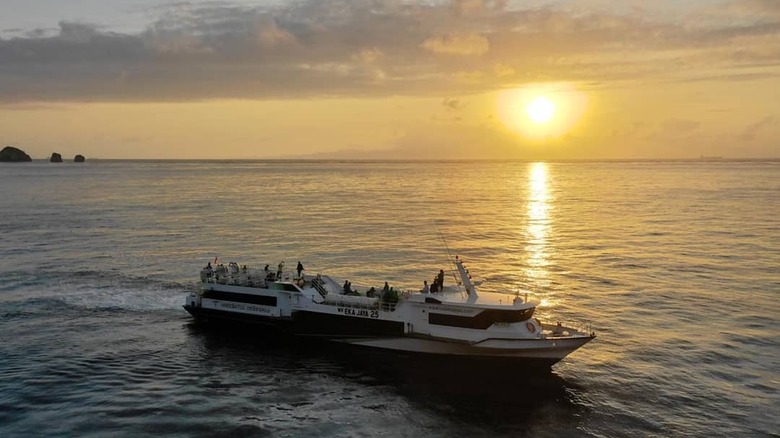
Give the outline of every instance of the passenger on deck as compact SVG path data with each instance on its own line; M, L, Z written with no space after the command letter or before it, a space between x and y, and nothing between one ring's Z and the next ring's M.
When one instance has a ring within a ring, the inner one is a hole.
M426 294L430 292L430 289L428 284L427 281L424 281L424 285L421 291L422 293Z
M305 269L300 261L298 261L297 268L296 269L298 274L298 278L301 278L302 274L302 271Z
M438 275L437 274L436 280L438 284L437 290L442 291L443 289L444 275L444 271L442 270L441 269Z
M366 296L371 298L375 297L376 293L376 289L373 286L366 292Z
M269 271L269 266L267 263L264 268L264 270L267 274Z
M435 293L439 292L437 278L436 280L435 278L430 287L430 293Z
M278 266L277 273L277 278L280 279L282 278L282 275L284 267L284 261L281 261Z
M389 287L388 283L386 281L383 288L383 294L388 292L390 288Z

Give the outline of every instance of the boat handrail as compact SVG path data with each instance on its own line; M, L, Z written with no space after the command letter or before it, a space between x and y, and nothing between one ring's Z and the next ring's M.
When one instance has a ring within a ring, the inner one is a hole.
M556 323L540 323L545 337L549 338L578 336L595 336L595 332L593 331L592 324L589 322L574 321L566 322L557 321Z
M377 297L354 296L348 295L327 294L323 303L323 304L336 305L343 307L349 307L372 308L376 307L381 300Z

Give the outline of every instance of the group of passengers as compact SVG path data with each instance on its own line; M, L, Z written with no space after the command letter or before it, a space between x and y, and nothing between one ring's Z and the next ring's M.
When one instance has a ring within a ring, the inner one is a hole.
M221 263L216 265L216 267L212 266L211 262L208 262L206 267L201 272L201 277L202 281L209 281L213 276L218 281L225 278L230 274L231 276L237 274L240 268L244 273L246 270L246 266L239 268L238 263L232 262L227 266ZM215 264L218 262L215 259Z
M265 279L268 281L277 281L282 279L285 265L285 262L282 260L277 266L276 272L270 271L268 263L264 267ZM302 271L304 271L304 267L300 261L298 261L296 269L298 276L295 278L299 280L302 279Z
M365 296L371 298L377 297L377 296L381 297L384 301L393 302L397 301L398 292L394 290L394 288L389 286L388 282L385 282L383 287L379 295L375 287L371 287L366 291ZM344 295L357 296L361 295L358 291L352 288L352 283L346 279L342 288Z
M427 280L425 281L421 292L426 294L429 293L435 293L443 291L444 275L444 271L440 270L439 272L432 282L429 287Z
M430 285L425 280L421 292L426 294L429 293L435 293L443 291L444 281L444 271L440 270ZM285 262L282 261L278 264L276 272L270 271L267 263L264 268L265 278L268 281L274 281L281 280L284 268ZM214 272L218 275L227 273L227 269L223 264L219 264L216 269L212 268L211 261L207 265L204 269L206 278L211 278ZM348 295L360 295L357 291L352 289L352 284L346 279L343 286L343 294ZM382 292L382 297L390 297L396 292L385 282ZM296 268L298 281L303 279L302 273L305 269L299 260ZM376 297L376 289L372 286L366 293L367 297ZM229 265L232 273L234 269L237 274L239 265L231 261ZM247 266L245 265L240 268L242 272L246 272Z
M206 278L211 278L215 273L217 276L226 275L229 271L232 276L240 272L246 274L247 270L247 265L240 266L234 262L230 262L227 267L221 263L214 268L209 261L203 271ZM285 262L281 261L278 265L276 272L271 272L267 263L264 268L265 278L268 281L274 281L281 280L282 278ZM296 269L297 273L297 279L303 279L302 273L304 270L302 263L298 261ZM217 262L215 258L215 265Z

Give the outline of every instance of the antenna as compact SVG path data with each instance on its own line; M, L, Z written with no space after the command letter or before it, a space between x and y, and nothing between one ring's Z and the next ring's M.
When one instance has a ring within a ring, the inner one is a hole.
M455 269L451 269L451 273L453 276L457 285L462 287L463 283L459 277L457 271L457 265L455 262L455 257L453 257L449 248L446 240L443 234L440 230L437 230L441 239L443 241L450 265Z
M439 234L444 244L450 263L452 263L453 258L445 238L441 231L438 231Z

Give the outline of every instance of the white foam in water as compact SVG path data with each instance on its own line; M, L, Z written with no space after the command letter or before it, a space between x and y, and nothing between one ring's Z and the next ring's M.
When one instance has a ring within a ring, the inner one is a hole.
M150 310L167 310L180 309L187 291L183 289L179 290L173 290L165 288L141 290L137 289L129 289L118 287L97 288L91 287L85 287L60 296L62 300L68 304L80 307L95 309L118 309L143 311Z
M82 275L69 275L63 280L38 288L47 292L40 298L54 298L74 306L90 309L118 309L143 311L156 310L179 309L184 301L184 297L188 292L184 286L173 284L166 284L156 280L146 278L144 279L92 272Z

